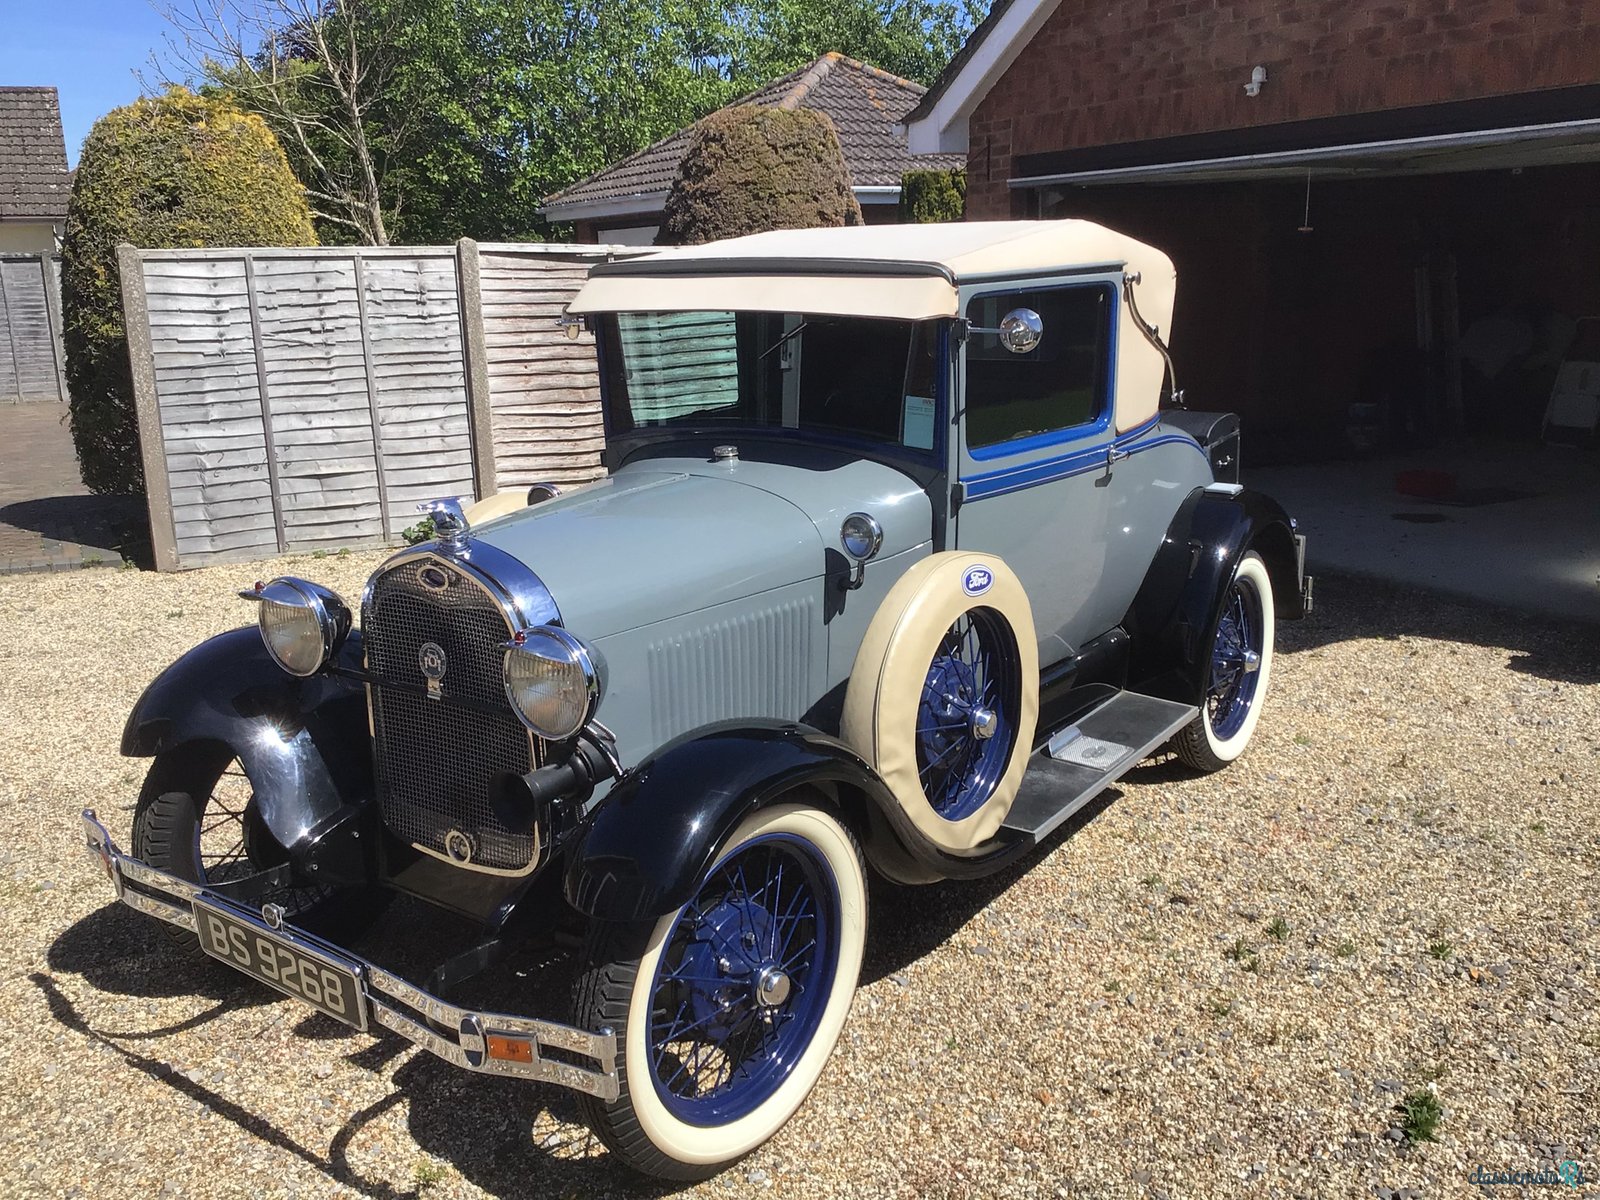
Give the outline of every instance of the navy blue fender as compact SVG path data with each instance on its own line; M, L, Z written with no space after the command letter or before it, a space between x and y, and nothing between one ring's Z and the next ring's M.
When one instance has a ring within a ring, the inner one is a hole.
M358 671L362 655L360 633L352 631L331 671L303 679L289 675L271 659L256 628L250 626L214 636L174 662L149 685L129 715L122 738L121 753L134 758L164 754L190 743L223 743L231 748L248 773L264 823L281 845L292 851L305 847L342 814L373 796L373 784L364 687L358 680L336 673L339 666Z
M1297 620L1304 616L1304 601L1292 521L1280 505L1263 493L1241 488L1236 494L1196 488L1180 506L1123 623L1133 642L1128 674L1129 686L1141 692L1191 704L1204 692L1210 651L1207 641L1238 560L1251 549L1261 556L1268 570L1278 619Z
M843 816L861 838L867 857L884 874L905 883L924 883L945 878L975 878L998 869L1028 850L1027 842L998 844L986 854L961 859L941 852L914 827L880 777L846 744L814 728L790 722L760 719L718 723L682 735L621 779L575 831L568 847L564 885L567 902L585 915L612 921L650 920L674 911L691 899L718 850L746 815L805 785L815 785L836 797Z
M773 720L719 723L682 735L621 779L574 833L565 876L567 902L586 915L619 922L654 918L676 909L689 900L721 844L745 816L797 787L812 784L872 785L875 773L844 744L810 727Z

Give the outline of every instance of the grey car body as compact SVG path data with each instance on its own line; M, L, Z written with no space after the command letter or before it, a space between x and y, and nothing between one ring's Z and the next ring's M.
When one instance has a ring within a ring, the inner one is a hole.
M757 1145L799 1103L835 1038L859 957L859 859L904 885L984 875L1018 859L1148 752L1167 743L1200 769L1218 769L1244 750L1265 698L1275 617L1299 618L1310 606L1301 539L1275 502L1240 486L1237 419L1181 410L1163 334L1172 321L1174 271L1160 252L1086 222L781 232L597 267L566 320L597 335L607 433L606 478L568 492L552 485L433 509L438 539L399 553L375 572L358 607L303 579L256 586L262 635L239 630L201 646L154 682L129 718L123 752L156 757L126 856L91 813L84 826L123 900L200 938L200 949L330 1012L296 982L315 975L352 1025L382 1024L464 1069L541 1079L581 1091L607 1144L641 1169L687 1178ZM420 989L312 931L280 899L291 884L313 892L308 921L353 889L406 891L481 922L484 940L446 959ZM705 1025L746 1009L774 1039L790 1016L806 1038L769 1057L766 1083L718 1083L691 1097L659 1071L666 1042L630 1042L652 977ZM570 1025L459 1008L442 994L493 961L503 937L587 921L590 963ZM793 910L741 894L738 920L721 916L731 875L793 848L816 907L812 944L832 946L832 965L800 975L758 946ZM174 850L192 826L198 854L206 770L233 758L252 784L249 874L221 881ZM742 989L697 992L650 957L667 948Z

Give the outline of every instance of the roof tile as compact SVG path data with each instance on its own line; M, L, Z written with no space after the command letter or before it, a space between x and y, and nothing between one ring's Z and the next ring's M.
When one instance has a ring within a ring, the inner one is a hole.
M52 87L0 87L0 218L37 219L59 222L64 220L71 188L56 89Z
M911 155L895 126L924 94L920 85L832 51L804 67L767 84L733 104L812 110L826 114L835 125L846 164L857 187L898 186L905 170L917 168L957 169L966 165L963 155ZM640 199L641 212L658 208L689 145L694 126L675 133L546 199L544 212L560 221L563 207Z

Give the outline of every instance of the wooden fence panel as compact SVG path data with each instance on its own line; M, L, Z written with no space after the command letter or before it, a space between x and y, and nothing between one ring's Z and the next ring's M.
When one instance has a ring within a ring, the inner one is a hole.
M58 306L59 259L54 254L0 255L0 402L59 402L66 399Z
M607 248L461 245L454 247L139 251L122 247L124 299L158 567L174 570L279 552L395 544L423 501L545 481L580 482L599 477L603 439L593 338L568 341L556 321L594 262L610 256Z
M258 328L286 549L307 550L380 542L385 538L376 447L366 375L359 283L359 259L270 257L252 262Z
M482 247L482 321L492 413L497 489L524 487L536 482L583 483L602 477L604 440L594 337L586 332L571 341L557 321L600 255L564 259L513 245Z
M184 260L147 260L143 265L148 325L139 338L151 357L158 400L159 429L140 431L144 439L157 432L164 454L176 559L184 565L199 565L216 556L262 557L280 549L269 465L245 267L242 257L189 258Z
M409 259L375 259L364 262L368 338L392 537L418 520L417 505L442 496L474 496L473 459L459 302L454 257L443 253Z

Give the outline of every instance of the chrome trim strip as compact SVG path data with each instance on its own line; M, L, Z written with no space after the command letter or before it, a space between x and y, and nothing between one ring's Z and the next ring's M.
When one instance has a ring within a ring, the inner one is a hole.
M364 1017L400 1035L440 1059L470 1072L551 1083L614 1103L620 1093L617 1063L619 1045L611 1031L593 1032L537 1018L468 1010L449 1004L373 964L290 925L273 932L249 912L191 882L177 878L121 853L91 809L80 814L86 845L105 868L120 901L141 912L192 931L195 925L191 904L197 898L238 921L253 924L315 956L324 956L355 973ZM496 1036L508 1037L527 1044L530 1062L488 1058L488 1040ZM593 1069L546 1058L541 1051L548 1048L584 1057L595 1063ZM456 1031L453 1039L406 1014L389 1001L408 1007L443 1028ZM161 900L123 886L128 879L170 898Z
M564 625L553 597L538 576L519 560L493 546L469 537L458 550L436 542L426 543L400 550L383 563L369 578L363 590L361 605L363 617L368 609L376 580L392 570L420 558L431 559L459 571L489 595L505 611L510 632L540 625Z
M536 827L531 832L533 839L533 852L528 866L517 869L489 867L475 862L459 860L416 842L409 843L413 849L459 869L474 871L482 874L514 878L526 877L544 865L543 841Z

